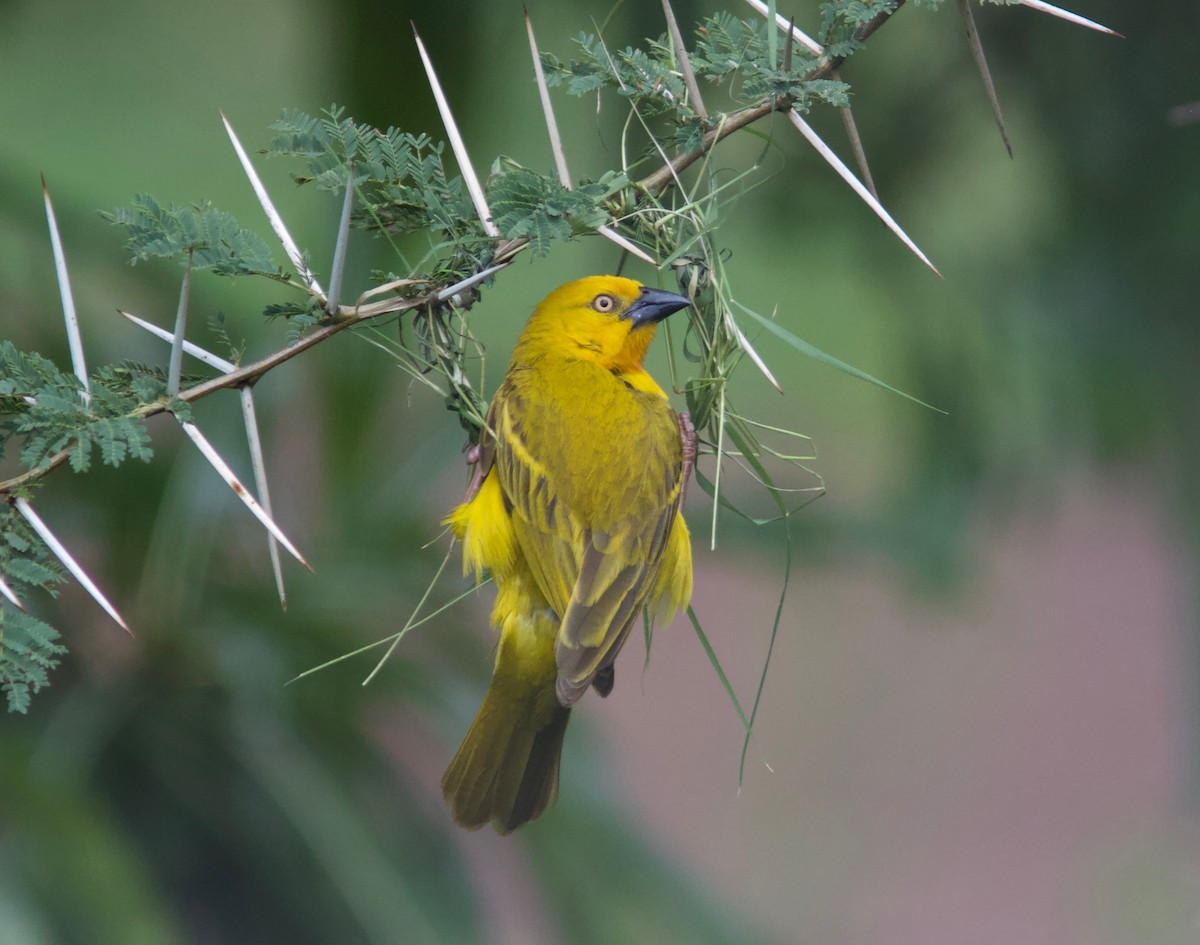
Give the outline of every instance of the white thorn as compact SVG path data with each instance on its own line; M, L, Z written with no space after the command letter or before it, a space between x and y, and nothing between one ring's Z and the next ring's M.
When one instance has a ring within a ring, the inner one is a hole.
M679 69L682 75L695 112L706 122L709 118L694 71L691 65L685 43L669 0L662 0L663 11Z
M484 281L493 274L507 267L508 262L504 262L483 270L458 282L438 292L435 296L436 301L445 301L460 292L480 282Z
M488 236L497 238L501 236L499 229L493 221L481 186L471 163L462 138L429 56L414 24L413 30L418 50L451 146L477 213Z
M239 160L264 211L273 230L283 246L294 268L311 293L323 299L326 295L313 274L304 263L303 257L268 194L226 116L221 111L221 117Z
M560 183L569 190L573 189L562 143L539 55L531 20L526 12L525 20L539 93L552 150ZM596 231L627 251L656 267L658 263L642 249L620 235L608 225L601 225Z
M4 578L0 575L0 593L5 597L16 607L22 611L26 610L25 606Z
M249 492L227 464L194 424L180 420L180 425L204 456L251 512L286 549L303 565L311 571L314 570Z
M343 280L354 191L353 182L353 162L347 165L347 178L346 191L335 244L330 277L330 290L325 309L328 314L333 314L337 311Z
M50 530L25 499L19 497L15 499L15 507L26 519L34 530L67 569L116 623L132 636L132 632L122 617L102 593L86 572Z
M782 388L762 358L750 342L742 330L728 313L727 322L731 326L739 344L771 384L778 392L783 393Z
M635 244L624 237L607 225L601 225L596 231L620 247L657 268L659 267L659 262Z
M239 389L248 443L259 499L266 514L273 518L264 458L252 390L251 386L244 386ZM286 595L277 541L273 535L268 535L268 550L281 607L286 610Z
M543 70L530 17L526 10L525 19L533 64L545 121L560 182L567 189L573 188L557 124Z
M183 352L225 373L231 373L238 369L235 364L190 342L185 340L182 345ZM169 343L173 343L175 336L169 331L123 310L117 309L118 313L130 321L159 338Z
M90 402L90 386L80 331L63 247L54 208L43 176L42 181L44 200L50 234L55 265L62 303L69 346L74 372L82 385L81 399L86 407Z
M179 394L182 369L182 358L189 299L193 252L189 249L182 281L180 297L176 317L174 334L172 338L168 369L167 394L173 398Z
M1123 34L1102 25L1096 22L1041 0L1018 0L1019 3L1031 9L1057 17L1071 23L1111 35L1124 38Z
M775 20L778 27L786 31L791 27L793 37L813 53L818 56L823 54L824 50L822 46L798 28L792 27L790 21L780 14L776 13ZM746 2L764 16L769 16L769 7L761 0L746 0Z
M825 144L811 127L793 108L788 113L788 117L806 139L914 254L940 277L940 272L899 226L880 202L873 197L867 189L829 147Z

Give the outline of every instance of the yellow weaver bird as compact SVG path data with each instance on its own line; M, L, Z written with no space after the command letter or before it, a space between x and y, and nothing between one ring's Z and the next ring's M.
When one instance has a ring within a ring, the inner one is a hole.
M689 421L673 412L664 392L642 366L659 321L690 304L687 298L614 276L593 276L562 285L536 307L518 341L505 377L490 407L468 498L446 518L463 544L464 572L490 570L498 590L491 620L501 634L490 687L475 719L441 782L455 822L472 830L489 822L503 835L539 816L557 797L560 753L571 707L590 686L606 697L614 684L614 660L644 608L674 611L687 605L693 588L689 534L679 507L695 442Z

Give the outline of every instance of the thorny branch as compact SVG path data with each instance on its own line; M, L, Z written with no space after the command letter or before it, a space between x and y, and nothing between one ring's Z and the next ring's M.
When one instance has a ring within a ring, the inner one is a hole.
M336 314L291 345L250 364L180 391L177 400L190 403L221 390L251 386L271 370L345 329L385 314L397 314L434 304L440 286L417 299L397 299L390 304L361 309L357 306L339 306ZM719 118L716 127L706 133L700 146L677 156L636 183L637 190L647 194L657 194L671 184L683 170L709 153L718 143L737 131L777 111L787 111L794 103L789 97L777 97ZM0 483L0 496L9 496L22 487L38 480L68 460L74 448L73 442L41 465ZM501 240L490 263L492 267L508 266L529 242L525 237ZM906 0L895 0L894 7L879 13L854 35L859 42L864 41L892 17L904 4ZM825 55L804 77L804 81L830 77L838 70L846 57ZM172 401L165 399L142 405L130 415L134 418L144 419L170 411Z
M776 111L787 111L795 104L789 97L778 97L740 110L722 118L716 127L706 133L701 146L678 156L638 182L638 188L652 194L659 192L674 180L679 173L709 153L715 145L728 136ZM802 78L804 82L831 77L837 71L845 60L845 56L830 56L826 55ZM879 13L861 28L854 36L859 42L864 41L897 12L906 0L896 0L894 7Z

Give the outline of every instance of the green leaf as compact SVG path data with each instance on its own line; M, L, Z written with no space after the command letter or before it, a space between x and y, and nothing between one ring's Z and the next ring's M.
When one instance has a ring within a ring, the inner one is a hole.
M946 412L880 380L865 372L824 352L788 331L774 321L765 317L743 305L735 301L738 307L757 321L770 332L802 353L852 376L869 382L930 409L942 413Z
M205 200L189 206L161 205L152 195L138 194L131 208L118 208L100 215L109 222L127 229L126 247L132 254L132 264L152 258L184 258L190 254L194 270L210 270L219 275L254 274L282 278L280 270L273 264L267 244L253 232L239 228L231 215L215 208Z
M4 694L9 712L24 713L28 710L30 698L48 684L48 671L57 667L60 658L67 650L56 642L60 636L52 627L23 612L6 607L0 608L0 691Z

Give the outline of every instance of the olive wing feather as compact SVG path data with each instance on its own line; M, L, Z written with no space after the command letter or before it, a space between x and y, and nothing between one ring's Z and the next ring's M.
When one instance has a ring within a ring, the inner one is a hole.
M679 505L682 458L680 438L674 414L662 398L620 390L616 406L599 401L600 415L575 419L583 428L565 426L561 410L550 409L515 384L505 382L494 401L490 423L497 436L494 468L512 512L514 532L533 578L562 622L555 654L558 667L557 694L562 705L574 704L600 672L611 665L651 592ZM621 437L604 436L605 431L620 431Z

